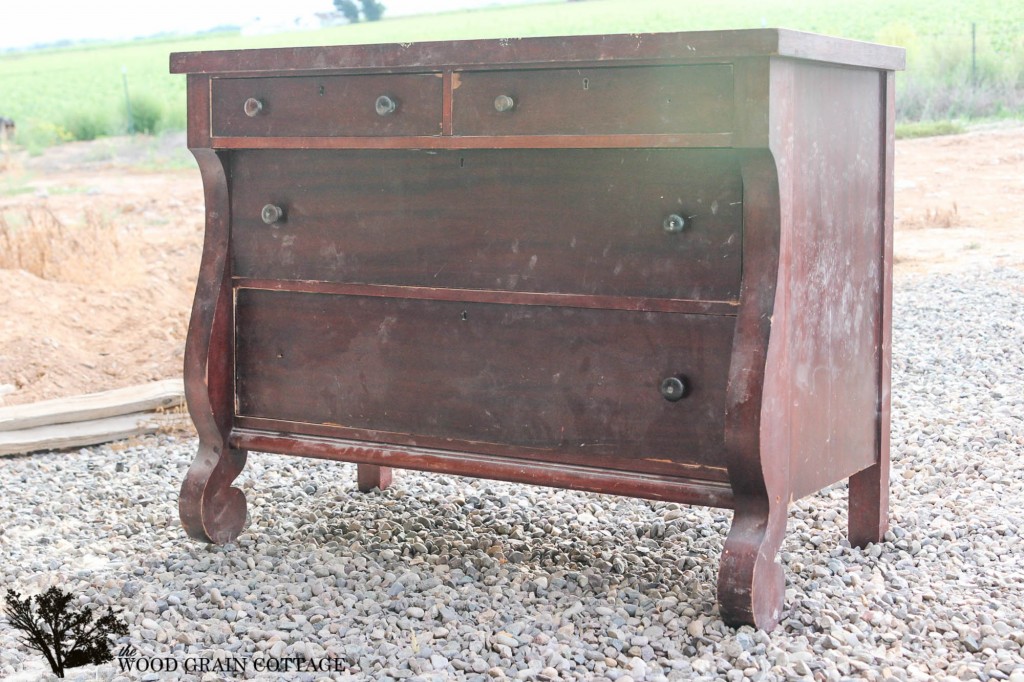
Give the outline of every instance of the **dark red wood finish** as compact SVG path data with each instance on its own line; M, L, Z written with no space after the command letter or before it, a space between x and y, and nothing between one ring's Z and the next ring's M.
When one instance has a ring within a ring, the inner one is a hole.
M469 452L491 443L491 453L634 471L696 475L699 469L718 469L716 478L723 478L722 448L725 389L733 317L579 309L571 307L520 306L376 297L338 296L239 289L236 301L237 352L236 381L239 415L295 422L288 428L297 433L309 433L304 424L333 426L346 438L416 446L429 443ZM684 399L669 403L659 392L663 378L684 375L690 390Z
M393 478L393 473L391 468L369 464L357 464L357 487L362 492L367 492L375 488L383 490L387 489L391 485Z
M362 75L273 78L216 78L212 80L212 132L213 136L258 137L400 136L441 135L442 92L442 75L437 73L410 75ZM393 112L382 114L377 112L376 101L381 96L390 98L396 104ZM259 111L250 117L245 110L245 102L251 98L260 103Z
M730 63L746 58L795 58L882 70L902 70L905 65L905 50L898 48L784 29L768 28L738 30L643 34L622 34L466 40L453 42L415 42L394 44L326 46L176 53L170 55L171 73L238 74L353 71L358 73L432 70L449 67L487 69L516 69L525 66L618 66L637 63L682 64Z
M858 546L881 541L888 528L888 498L890 469L891 367L892 307L892 267L883 267L880 297L878 370L879 410L875 425L874 462L868 467L849 478L849 535L851 543ZM880 170L878 204L882 213L881 249L883 264L893 263L893 200L894 184L893 165L894 159L895 73L886 72L882 83L885 108L883 118L884 132L880 137L882 166Z
M271 452L358 463L361 471L371 462L387 467L439 472L452 475L479 477L522 483L534 483L542 477L548 486L603 493L611 491L615 494L648 499L728 508L732 507L732 492L729 483L674 476L635 473L625 477L621 471L558 463L542 462L421 447L394 446L346 440L335 436L321 437L280 433L265 429L252 429L235 425L230 442L236 447L264 452Z
M528 70L455 73L453 87L454 135L581 135L633 133L729 132L733 117L733 89L731 64L700 66L656 66L652 67ZM513 107L499 112L494 103L499 96L511 97Z
M850 539L857 544L879 541L887 526L892 236L893 78L904 62L902 50L786 31L766 30L172 54L172 70L189 74L189 137L206 185L207 235L186 352L186 391L201 447L181 489L180 510L187 533L204 541L231 542L245 526L245 499L232 485L250 449L355 462L360 490L391 485L392 466L732 508L735 514L719 568L718 593L724 619L771 629L782 617L784 580L778 554L790 501L850 478ZM689 393L677 403L661 397L660 381L685 376ZM686 230L666 232L663 221L672 213L687 217ZM282 208L283 218L268 226L260 216L267 204ZM373 108L380 94L392 98L397 108L382 116ZM244 102L260 99L258 115L246 116ZM494 107L499 94L510 96L513 107Z
M785 327L785 357L779 358L789 403L799 405L799 418L789 420L786 437L790 454L791 489L800 498L868 467L877 460L877 424L880 402L878 370L881 356L884 209L878 200L883 187L885 112L879 105L885 75L866 70L836 70L824 65L788 62L772 65L781 88L786 87L787 96L778 98L779 105L790 109L780 125L778 145L790 162L780 174L781 192L791 190L790 221L782 237L788 257L780 266L779 282L786 288L786 298L777 301L774 324Z
M727 150L611 150L573 149L554 152L542 150L392 151L241 151L231 157L234 273L241 278L308 280L424 287L721 301L737 300L740 277L742 190L735 153ZM286 219L270 228L259 215L268 202L283 207ZM689 222L680 233L666 233L663 222L675 213Z

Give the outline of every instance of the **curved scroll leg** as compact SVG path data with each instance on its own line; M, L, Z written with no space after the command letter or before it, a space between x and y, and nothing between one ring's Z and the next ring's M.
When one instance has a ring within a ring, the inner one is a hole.
M718 599L723 620L730 625L752 624L759 629L772 630L780 621L784 596L784 578L782 566L775 559L785 533L788 505L783 502L773 505L762 499L737 501L732 525L724 546L718 578Z
M241 490L230 485L244 467L246 460L246 450L222 449L201 442L196 459L190 467L182 486L179 501L179 512L184 527L189 536L199 540L220 544L225 544L234 541L245 527L247 516L247 504L244 494Z
M385 490L391 485L393 475L391 467L380 466L368 464L357 464L357 484L359 492L368 492L374 488Z
M220 544L234 541L246 524L246 503L242 490L230 486L245 465L247 452L230 448L228 444L234 409L232 292L229 269L229 241L230 209L225 170L221 157L211 149L193 149L203 177L207 216L203 253L185 348L184 376L186 402L200 439L198 453L184 480L179 497L179 514L186 532L195 539Z
M788 426L788 401L784 378L778 375L784 359L779 354L780 343L771 344L773 324L784 330L784 307L777 306L781 225L779 178L773 156L765 150L746 150L739 155L744 197L743 276L730 365L725 418L725 456L734 497L734 519L722 555L718 581L718 597L723 618L730 625L751 624L766 631L775 627L781 616L784 594L784 578L781 565L775 558L784 536L790 494Z

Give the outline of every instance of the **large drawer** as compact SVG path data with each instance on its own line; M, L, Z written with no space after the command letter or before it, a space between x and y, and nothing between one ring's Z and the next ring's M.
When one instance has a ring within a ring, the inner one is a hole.
M742 187L736 157L731 150L579 150L353 151L237 151L231 158L233 270L238 277L489 290L734 301L738 296L741 266ZM260 217L265 205L281 207L284 219L269 226ZM665 229L673 214L685 218L687 225L677 232Z
M665 66L574 69L546 69L457 73L453 94L453 129L455 135L526 135L583 134L591 135L637 133L655 134L728 132L732 129L734 100L732 65L701 65L697 66Z
M684 468L713 467L721 477L726 384L734 317L455 302L286 292L239 288L236 299L236 408L241 417L283 420L290 432L322 435L322 428L336 429L333 434L356 439L539 458L569 463L681 474ZM689 390L683 399L670 403L660 392L663 379L682 375Z
M380 75L323 76L260 78L219 78L212 81L212 135L217 136L240 137L271 136L277 137L386 136L439 135L441 131L442 79L441 74L391 74Z

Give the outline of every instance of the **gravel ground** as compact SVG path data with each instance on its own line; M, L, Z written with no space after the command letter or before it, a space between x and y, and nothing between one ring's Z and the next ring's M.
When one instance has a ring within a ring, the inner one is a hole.
M723 626L714 603L715 577L731 514L726 511L400 471L393 489L358 495L353 466L254 453L240 480L250 502L251 524L237 544L218 549L186 540L176 517L177 492L196 442L163 438L135 445L0 460L0 587L35 593L55 583L80 595L80 601L120 608L140 656L169 656L178 661L246 659L245 674L132 674L130 679L335 679L340 673L255 673L254 659L346 659L352 679L682 679L1006 679L1024 682L1024 510L1024 272L998 270L898 280L894 340L892 528L885 543L852 550L845 539L846 491L842 484L794 504L781 557L788 583L783 624L772 634ZM18 647L11 628L0 624L0 677L27 680L44 677L39 657ZM72 670L69 679L111 679L119 676L117 662Z

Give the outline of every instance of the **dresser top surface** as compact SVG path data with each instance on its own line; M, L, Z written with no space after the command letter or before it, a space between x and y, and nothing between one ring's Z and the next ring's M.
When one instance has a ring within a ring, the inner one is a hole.
M712 62L754 57L783 57L886 70L902 70L905 65L905 51L900 48L783 29L746 29L742 30L520 38L310 47L171 53L170 58L171 73L204 73L211 74L364 70L402 70L487 67L504 65L545 66L570 65L577 63L599 64L603 62L686 63Z

